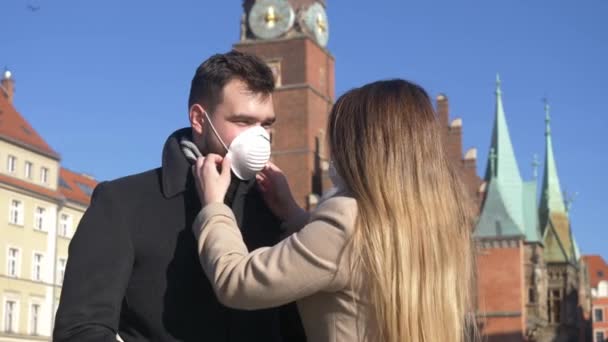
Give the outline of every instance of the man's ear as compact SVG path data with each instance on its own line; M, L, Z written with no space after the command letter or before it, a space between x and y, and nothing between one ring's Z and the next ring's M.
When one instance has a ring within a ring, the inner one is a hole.
M204 113L205 111L203 107L199 104L194 104L190 107L189 114L189 118L192 129L194 133L198 135L202 135L204 130L203 125L207 119Z

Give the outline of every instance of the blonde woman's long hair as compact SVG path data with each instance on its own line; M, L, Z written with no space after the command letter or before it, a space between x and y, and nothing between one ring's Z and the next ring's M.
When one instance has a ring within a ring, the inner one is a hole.
M421 87L403 80L390 80L376 82L351 90L339 98L329 115L328 136L330 149L335 168L358 202L358 215L352 243L355 258L353 274L362 274L364 295L367 306L367 334L370 341L402 342L406 341L421 342L469 341L474 339L474 309L475 303L474 252L471 235L472 223L471 205L457 174L446 157L443 138L429 97Z

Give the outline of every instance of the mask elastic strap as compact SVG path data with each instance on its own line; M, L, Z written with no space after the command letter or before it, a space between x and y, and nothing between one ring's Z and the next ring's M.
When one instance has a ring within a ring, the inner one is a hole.
M217 131L212 123L210 118L206 111L203 111L214 133L220 142L227 152L229 151L228 147L225 144L219 135Z

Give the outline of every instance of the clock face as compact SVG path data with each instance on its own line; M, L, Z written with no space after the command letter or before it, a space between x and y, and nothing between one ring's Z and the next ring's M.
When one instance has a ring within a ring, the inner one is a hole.
M313 36L317 42L319 44L324 47L327 45L329 34L329 28L327 16L324 8L320 3L315 3L305 10L304 17L303 17L305 26L307 29Z
M249 27L256 37L263 39L271 39L279 37L288 31L293 25L295 18L295 14L292 7L287 0L258 0L253 6L249 14Z

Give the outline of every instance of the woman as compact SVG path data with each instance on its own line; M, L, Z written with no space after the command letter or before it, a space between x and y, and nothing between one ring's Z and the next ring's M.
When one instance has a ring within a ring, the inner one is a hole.
M372 83L350 91L338 99L329 116L328 133L332 164L339 178L340 190L317 207L308 218L296 205L279 170L272 165L259 175L258 181L268 203L278 216L285 220L293 233L277 245L248 252L230 209L222 203L229 182L230 159L211 154L197 163L196 176L203 207L193 227L198 240L201 265L213 285L219 300L227 306L243 309L258 309L277 306L296 300L309 341L463 341L472 339L474 302L474 259L471 237L472 219L461 185L444 154L442 139L431 102L422 87L402 80L392 80Z

